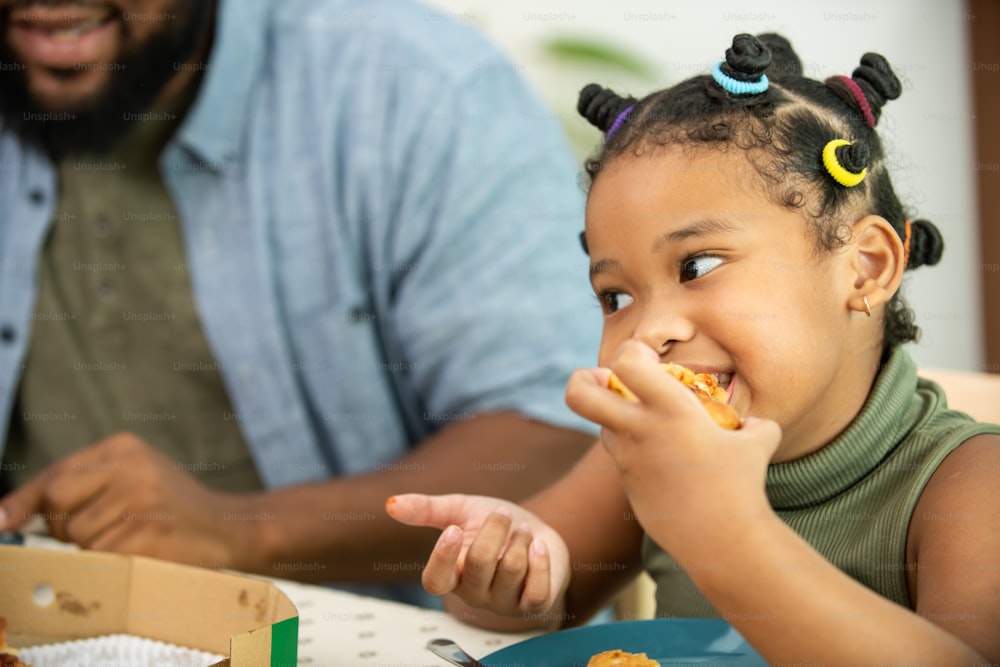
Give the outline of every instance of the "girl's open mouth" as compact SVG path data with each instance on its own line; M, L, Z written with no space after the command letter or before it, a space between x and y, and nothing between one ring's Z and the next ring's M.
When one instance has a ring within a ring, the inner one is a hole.
M712 374L720 388L724 389L727 394L727 403L731 403L733 395L733 390L735 383L736 375L733 373L714 373Z

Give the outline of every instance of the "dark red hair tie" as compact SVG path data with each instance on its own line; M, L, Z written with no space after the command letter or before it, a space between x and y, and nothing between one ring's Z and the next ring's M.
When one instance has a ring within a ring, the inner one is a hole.
M870 128L874 128L877 123L870 105L863 91L857 83L850 77L839 75L831 78L833 78L841 82L853 96L862 113L866 125Z

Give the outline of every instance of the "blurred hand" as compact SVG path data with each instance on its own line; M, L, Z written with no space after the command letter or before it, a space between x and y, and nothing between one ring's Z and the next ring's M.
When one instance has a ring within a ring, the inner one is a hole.
M0 530L16 529L38 515L45 519L49 530L54 537L89 549L146 555L179 562L215 567L237 568L236 555L249 546L254 522L243 520L239 498L210 490L160 452L130 433L119 433L47 467L29 482L0 500Z
M542 625L554 625L545 621L545 616L562 605L562 597L569 582L569 556L565 543L558 533L530 512L511 502L484 496L403 494L388 498L386 509L390 516L404 524L444 529L423 570L422 582L427 591L435 595L453 594L468 606L504 616L538 618Z

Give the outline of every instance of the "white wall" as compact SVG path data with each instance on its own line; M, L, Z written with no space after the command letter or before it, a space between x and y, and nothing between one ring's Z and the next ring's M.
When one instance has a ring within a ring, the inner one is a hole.
M975 154L973 148L970 76L973 69L966 33L971 18L960 0L843 0L835 2L716 0L612 0L425 0L459 19L476 26L506 51L575 135L589 131L575 115L576 92L592 80L638 97L705 70L722 56L734 33L777 31L790 38L809 74L817 78L850 73L866 50L885 54L904 83L904 95L884 107L879 129L888 147L896 190L917 216L936 222L948 244L941 264L919 269L908 276L903 286L924 333L921 342L908 347L920 365L981 371L983 362L979 262L975 228ZM541 53L540 42L553 34L601 39L629 49L655 65L656 81L648 82L557 65Z

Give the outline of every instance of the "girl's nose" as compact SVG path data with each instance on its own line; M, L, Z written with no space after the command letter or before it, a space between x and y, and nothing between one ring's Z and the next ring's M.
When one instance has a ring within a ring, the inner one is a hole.
M634 332L632 337L643 342L655 350L661 357L666 355L675 343L688 341L693 337L695 330L693 323L688 319L676 313L660 311L646 314L639 323Z

